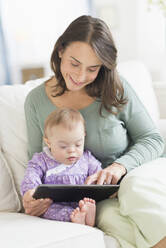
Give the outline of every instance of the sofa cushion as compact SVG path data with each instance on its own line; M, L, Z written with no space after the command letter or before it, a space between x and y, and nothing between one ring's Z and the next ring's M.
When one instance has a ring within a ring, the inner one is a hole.
M6 161L2 152L1 147L0 149L0 200L0 212L6 211L11 212L18 212L20 209L21 208L19 199L16 191L15 188L13 177L10 169Z
M131 171L121 182L119 192L118 191L120 209L119 207L120 214L131 224L132 231L126 228L120 233L118 233L118 237L122 235L126 237L132 236L131 237L133 240L133 234L136 242L136 247L152 247L162 239L165 237L166 231L166 206L165 202L166 196L166 181L165 177L166 173L166 158L158 158L158 159L148 162L141 166ZM113 237L117 238L117 236Z
M20 191L20 184L23 178L24 173L28 159L27 154L27 138L25 121L24 110L24 103L26 96L29 92L31 90L42 82L47 79L42 79L30 81L24 85L0 86L0 113L1 117L0 128L0 142L2 150L13 176L16 188L19 198L21 198ZM12 178L8 177L7 181L3 181L4 185L3 186L4 188L8 187L9 182L8 181Z
M0 213L0 234L1 238L0 241L1 247L9 248L14 247L21 248L25 247L34 248L60 248L64 247L73 248L81 248L90 247L101 248L105 248L103 233L98 229L83 225L71 223L48 220L37 217L31 216L26 215L22 213ZM117 246L112 246L110 242L110 247L119 247Z

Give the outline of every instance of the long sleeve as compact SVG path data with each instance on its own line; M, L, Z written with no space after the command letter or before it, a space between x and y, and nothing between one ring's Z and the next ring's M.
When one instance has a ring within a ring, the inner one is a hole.
M125 93L128 99L128 102L119 115L119 117L123 122L130 138L130 144L125 152L122 156L114 161L124 165L128 171L144 163L154 159L162 155L164 147L164 143L159 133L152 120L147 112L145 108L135 93L133 89L129 86L127 82L125 82Z
M23 196L25 192L31 189L35 188L39 185L42 184L42 178L45 173L46 169L45 163L43 159L42 158L41 153L35 153L32 159L28 162L28 166L25 172L25 174L23 180L21 184L21 193Z
M29 159L31 159L34 153L37 152L41 152L42 150L42 141L43 135L39 124L38 117L38 116L36 112L35 106L33 102L30 97L27 97L25 103L24 107L25 111L26 125L27 129L28 143L28 155Z
M42 83L42 84L35 88L31 91L30 92L26 98L24 106L24 110L25 114L27 131L28 141L28 155L29 159L31 159L34 153L37 152L41 152L43 147L43 145L44 123L47 117L51 112L55 110L56 106L53 105L48 98L45 91L45 82Z
M102 102L98 99L88 106L80 110L85 120L86 128L85 149L90 150L95 157L102 163L102 169L114 162L122 163L128 171L146 162L161 156L164 148L164 143L157 129L145 108L129 84L122 78L125 96L128 100L128 102L118 114L116 115L110 113L104 109L102 117L99 113ZM30 160L35 152L41 152L43 144L43 137L44 121L51 112L55 110L56 106L52 104L46 95L44 82L43 84L37 87L30 92L25 102L25 112L27 129L28 139L28 155Z

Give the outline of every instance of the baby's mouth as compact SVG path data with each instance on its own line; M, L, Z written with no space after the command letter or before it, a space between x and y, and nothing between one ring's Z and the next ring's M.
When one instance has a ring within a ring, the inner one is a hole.
M74 157L71 156L71 157L66 158L70 161L74 161L78 158Z

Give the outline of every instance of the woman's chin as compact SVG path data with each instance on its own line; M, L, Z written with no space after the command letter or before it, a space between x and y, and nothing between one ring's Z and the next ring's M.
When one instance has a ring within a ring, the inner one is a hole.
M67 85L67 89L70 91L74 91L72 92L77 91L79 91L83 89L84 88L83 84L82 86L74 85Z

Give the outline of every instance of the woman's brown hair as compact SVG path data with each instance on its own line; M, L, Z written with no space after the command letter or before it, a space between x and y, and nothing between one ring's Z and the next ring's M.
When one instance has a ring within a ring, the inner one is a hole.
M60 70L60 65L61 61L59 57L59 51L64 49L70 44L77 41L84 42L88 43L92 48L102 63L100 70L97 77L94 82L86 86L85 87L87 94L92 97L96 97L101 99L101 111L103 106L107 111L116 114L112 107L114 107L119 111L127 101L124 97L124 90L117 72L116 68L117 62L117 50L114 43L111 33L108 27L105 22L100 19L89 16L83 15L74 20L67 28L57 41L54 47L51 57L51 67L54 73L58 83L57 84L55 90L58 94L54 94L54 96L58 96L63 94L67 90L66 85Z

